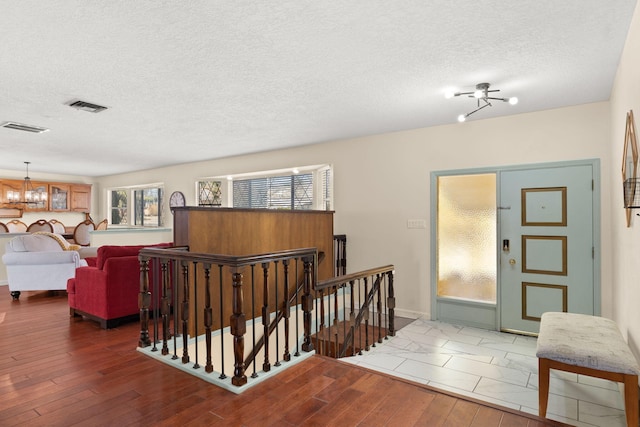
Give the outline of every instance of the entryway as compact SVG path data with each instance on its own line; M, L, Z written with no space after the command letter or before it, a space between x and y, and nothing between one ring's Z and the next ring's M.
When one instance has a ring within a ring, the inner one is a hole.
M564 311L588 314L600 314L599 255L599 160L595 160L517 166L505 168L432 172L432 319L484 328L530 334L537 334L541 314L546 311Z

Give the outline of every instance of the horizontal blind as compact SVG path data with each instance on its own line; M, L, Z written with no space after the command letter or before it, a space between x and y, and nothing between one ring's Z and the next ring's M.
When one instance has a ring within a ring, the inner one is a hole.
M301 174L296 175L256 178L241 180L235 180L233 183L233 206L237 208L256 208L279 209L311 209L313 202L313 174Z

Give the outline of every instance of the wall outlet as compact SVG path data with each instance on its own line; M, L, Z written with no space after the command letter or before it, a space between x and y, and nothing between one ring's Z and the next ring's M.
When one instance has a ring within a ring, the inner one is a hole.
M426 229L427 225L426 220L420 219L411 219L407 220L407 228L410 229Z

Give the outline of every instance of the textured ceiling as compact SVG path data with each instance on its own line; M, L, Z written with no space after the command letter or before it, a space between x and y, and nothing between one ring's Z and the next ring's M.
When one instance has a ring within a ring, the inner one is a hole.
M474 100L466 98L443 99L446 89L472 90L477 83L489 81L502 97L517 96L520 101L516 106L500 103L472 115L471 120L608 100L636 0L450 0L252 1L67 0L63 1L3 0L0 18L0 39L4 48L0 65L0 122L11 121L50 128L50 132L35 134L0 128L0 169L22 170L24 161L32 161L31 171L97 176L373 134L454 123L458 115L475 109ZM110 107L98 115L74 109L65 104L78 99Z

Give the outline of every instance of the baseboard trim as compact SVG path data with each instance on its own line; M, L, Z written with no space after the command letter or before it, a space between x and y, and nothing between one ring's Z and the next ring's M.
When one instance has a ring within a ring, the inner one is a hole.
M412 319L416 319L423 318L430 319L430 314L428 313L408 310L400 309L395 308L394 313L397 316Z

